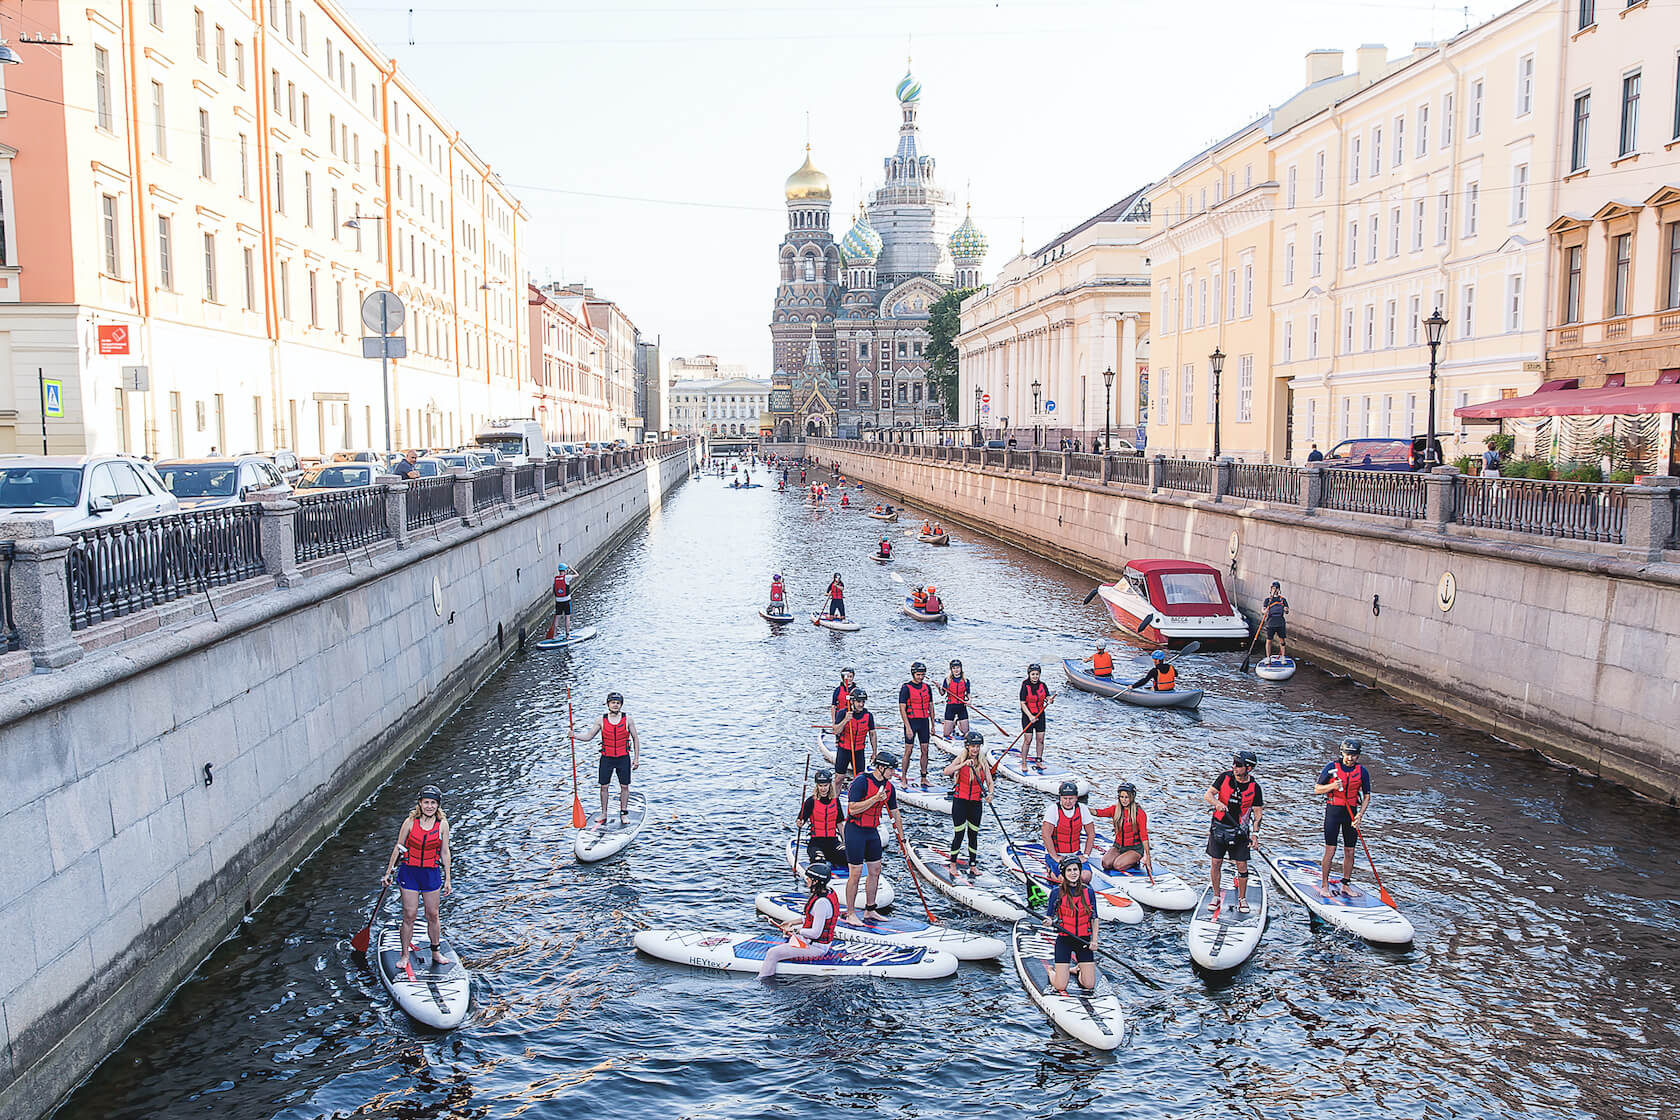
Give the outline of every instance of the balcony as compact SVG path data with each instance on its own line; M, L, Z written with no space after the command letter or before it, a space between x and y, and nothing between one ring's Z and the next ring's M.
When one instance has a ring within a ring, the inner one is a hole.
M1645 340L1680 345L1680 307L1647 313L1558 326L1547 330L1547 351L1564 351L1608 345L1627 345Z

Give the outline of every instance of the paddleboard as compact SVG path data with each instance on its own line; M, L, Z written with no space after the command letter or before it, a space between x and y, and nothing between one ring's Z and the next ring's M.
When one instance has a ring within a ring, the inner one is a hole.
M896 945L910 947L921 946L948 952L961 961L991 960L1002 956L1008 947L999 939L908 916L896 916L871 919L860 915L857 921L839 920L834 935L837 940L867 944ZM780 892L766 891L757 896L755 904L758 911L779 922L803 922L803 910L809 895L799 891Z
M758 612L763 619L773 624L778 625L788 623L793 621L795 616L790 613L778 615L771 613L763 608L759 608Z
M1275 656L1266 658L1257 663L1255 667L1256 673L1260 678L1271 681L1285 681L1292 677L1296 670L1296 664L1293 659Z
M1027 911L1015 901L1021 898L1020 888L984 869L975 869L964 859L956 860L959 872L954 878L949 871L950 856L946 850L936 845L913 845L908 857L915 873L937 890L961 904L983 915L1010 921L1014 921L1027 916Z
M998 774L1018 783L1056 797L1061 781L1072 781L1076 783L1082 796L1089 792L1090 785L1087 779L1052 762L1034 763L1030 767L1024 765L1018 747L1009 748L1008 754L999 761L1003 747L988 748L987 758Z
M1092 873L1091 886L1096 895L1098 917L1103 920L1136 925L1144 920L1144 908L1126 894L1113 888L1106 881L1097 858L1085 857L1084 868ZM1029 874L1047 889L1058 884L1058 877L1051 874L1045 862L1045 850L1042 844L1023 844L1013 847L1005 843L998 850L1004 866L1010 873L1025 881Z
M1017 973L1029 997L1047 1016L1056 1027L1079 1041L1096 1049L1113 1050L1119 1047L1124 1035L1126 1016L1117 991L1100 969L1096 970L1097 983L1094 990L1086 991L1077 980L1077 966L1071 967L1065 996L1053 988L1055 934L1034 919L1016 921L1012 933L1013 957Z
M536 644L537 649L557 649L570 647L592 639L597 636L597 629L591 626L573 630L570 637L558 636L554 638L539 640Z
M1259 946L1266 925L1268 893L1265 888L1264 875L1250 873L1246 893L1250 908L1249 914L1239 913L1235 886L1225 886L1223 902L1217 915L1213 914L1214 891L1211 885L1204 889L1188 925L1187 936L1191 957L1195 963L1209 970L1222 971L1233 969L1247 961Z
M394 922L382 930L377 947L375 964L381 980L398 1006L415 1021L435 1029L452 1029L464 1022L470 1007L470 973L460 961L458 952L446 939L440 947L451 961L449 965L434 965L429 945L421 944L410 951L411 975L399 965L402 944L400 926ZM425 927L422 919L416 926L416 937L424 941Z
M870 511L866 514L871 518L885 522L895 522L899 519L897 512L890 514L881 514Z
M1136 867L1123 871L1101 870L1100 874L1111 888L1146 906L1169 911L1185 911L1196 907L1199 895L1181 876L1156 864L1153 869L1153 881L1141 868ZM1112 845L1112 838L1099 833L1096 839L1097 851L1102 852Z
M797 873L802 882L808 862L803 844L791 837L786 844L786 854L789 867ZM876 903L878 908L890 908L896 900L896 894L891 882L883 872L877 883ZM834 885L843 902L846 878L849 870L844 864L834 867ZM866 903L865 888L867 869L860 873L857 903L860 908Z
M957 957L937 949L836 942L819 957L782 962L777 969L777 976L860 976L927 979L949 976L959 968ZM638 932L633 939L637 950L665 961L730 972L757 973L770 946L786 942L782 935L700 930L651 929Z
M836 619L823 615L811 615L811 621L815 625L838 632L855 632L861 630L861 625L846 619Z
M904 614L918 621L932 623L945 622L949 619L947 614L944 610L934 613L922 611L915 608L911 597L906 597L902 608Z
M646 797L639 791L633 789L629 796L629 817L626 823L620 824L616 793L610 798L606 824L598 824L592 808L588 826L575 832L574 853L579 862L595 862L609 857L624 849L638 834L646 820L647 810Z
M1384 944L1408 944L1414 939L1415 929L1402 913L1382 902L1378 895L1367 893L1359 884L1343 884L1345 895L1325 895L1320 890L1320 860L1305 856L1287 855L1274 858L1267 852L1260 857L1266 862L1273 879L1284 893L1300 902L1314 915L1332 925L1372 942ZM1338 885L1333 877L1332 886Z
M889 555L884 557L877 552L871 554L872 559L879 563L888 563L892 561L893 557Z
M952 812L952 806L949 791L933 784L922 784L919 778L912 779L899 772L894 778L894 784L899 800L904 803L949 817Z

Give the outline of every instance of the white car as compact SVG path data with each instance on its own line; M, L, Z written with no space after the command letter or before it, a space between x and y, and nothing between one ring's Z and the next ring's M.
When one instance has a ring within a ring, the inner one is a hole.
M384 474L384 469L376 464L361 462L340 462L321 464L306 470L296 485L295 494L302 495L324 491L374 487L377 476Z
M0 520L16 518L48 520L56 532L64 533L178 512L180 507L149 461L125 455L61 456L0 454Z

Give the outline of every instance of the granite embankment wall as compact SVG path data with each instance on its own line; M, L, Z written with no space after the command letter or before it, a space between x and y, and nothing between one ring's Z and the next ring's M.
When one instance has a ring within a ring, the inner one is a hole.
M290 579L262 579L211 592L220 602L213 618L203 595L164 607L164 625L138 614L108 625L124 630L104 646L83 630L86 655L65 668L13 678L0 687L0 955L0 1118L41 1115L102 1058L510 653L547 621L556 556L586 569L597 564L692 470L694 451L687 444L663 457L418 532L409 538L302 566Z
M1611 547L1466 528L1201 496L866 453L830 444L811 451L867 485L1105 580L1114 579L1128 558L1167 557L1201 560L1226 572L1228 592L1253 616L1275 578L1289 600L1291 649L1330 669L1671 804L1680 796L1680 555L1631 559ZM1438 600L1443 577L1451 572L1457 593L1448 610Z

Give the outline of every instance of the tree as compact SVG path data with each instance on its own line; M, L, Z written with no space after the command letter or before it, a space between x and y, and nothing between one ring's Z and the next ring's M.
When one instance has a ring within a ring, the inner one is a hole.
M978 289L967 288L950 291L931 306L928 328L930 339L926 353L931 369L929 380L931 395L943 404L947 415L954 420L959 414L957 395L959 356L953 341L960 331L959 309L962 300Z

